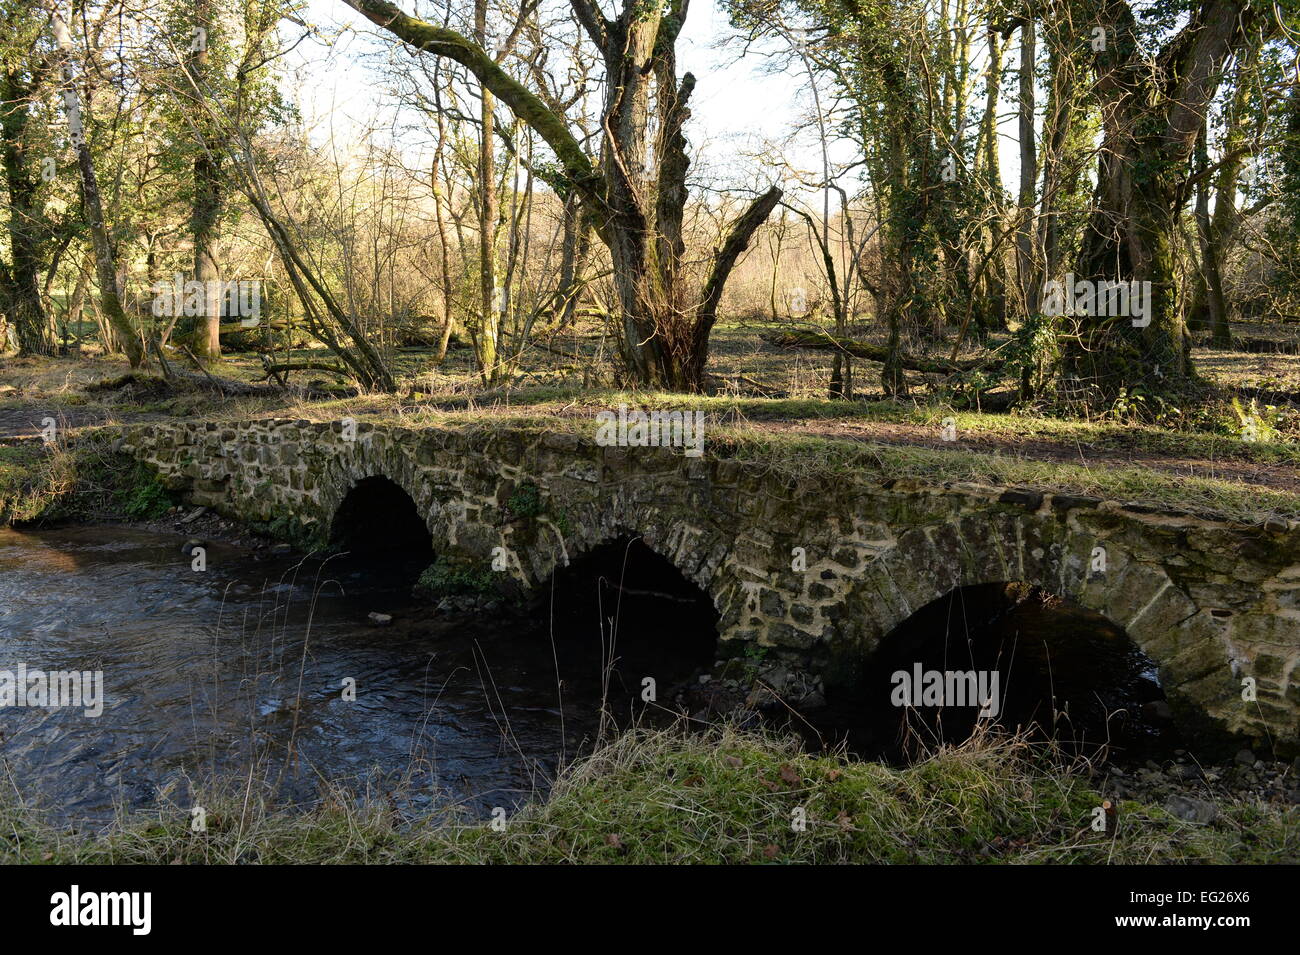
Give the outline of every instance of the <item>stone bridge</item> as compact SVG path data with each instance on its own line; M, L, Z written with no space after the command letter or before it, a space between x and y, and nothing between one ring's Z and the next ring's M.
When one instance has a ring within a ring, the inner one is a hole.
M301 539L325 541L341 504L362 479L384 477L406 491L423 517L438 555L489 570L494 549L512 556L507 573L525 589L545 582L555 570L602 544L637 535L713 599L723 654L757 643L834 684L852 679L884 636L921 608L961 586L1022 581L1092 609L1122 628L1158 666L1164 691L1183 730L1269 744L1284 753L1300 749L1300 523L1253 527L1111 501L963 484L936 485L852 475L791 477L782 469L723 456L687 457L672 449L601 447L588 435L514 425L412 428L268 419L233 424L195 423L134 427L119 446L157 469L165 482L194 501L241 520L269 522ZM1255 680L1257 700L1242 699L1247 677Z

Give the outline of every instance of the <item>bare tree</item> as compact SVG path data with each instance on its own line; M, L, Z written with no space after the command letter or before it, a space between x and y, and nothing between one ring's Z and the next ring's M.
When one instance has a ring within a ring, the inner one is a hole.
M60 57L63 80L63 101L69 129L69 136L77 156L86 224L94 251L101 307L133 367L142 366L145 356L141 339L124 310L118 282L116 258L106 225L98 178L84 127L82 106L75 66L75 50L67 24L56 4L51 2L49 6L53 31Z
M604 60L606 89L600 165L594 168L568 121L507 73L481 46L456 31L410 17L385 0L343 0L366 17L419 50L459 62L542 138L556 155L560 167L552 182L567 184L586 200L597 232L610 252L620 309L622 356L633 381L654 386L696 390L702 388L710 335L727 278L758 227L778 202L782 191L774 186L754 199L719 244L696 294L687 290L682 223L687 200L686 176L690 164L683 129L695 80L689 72L678 80L674 48L687 12L687 0L660 5L626 0L617 18L607 18L592 0L571 0L574 12Z

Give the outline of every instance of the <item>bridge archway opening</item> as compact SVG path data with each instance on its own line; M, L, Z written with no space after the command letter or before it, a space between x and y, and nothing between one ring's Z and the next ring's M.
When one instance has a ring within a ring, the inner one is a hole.
M431 536L413 499L397 484L386 477L379 475L362 479L352 486L335 513L331 529L331 542L341 549L356 554L370 554L403 551L432 551Z
M718 615L709 596L639 538L629 535L596 547L559 570L539 590L538 616L553 638L561 679L583 682L597 676L605 686L606 706L615 716L645 709L646 678L653 680L654 708L676 709L675 696L715 661Z
M1183 745L1173 726L1154 663L1121 628L1095 612L1020 582L960 587L920 609L883 638L857 685L830 696L832 706L847 703L854 716L843 723L855 747L893 758L915 757L937 744L963 741L984 724L1011 731L1025 729L1035 738L1051 738L1069 752L1095 755L1103 749L1122 757L1161 758Z
M333 547L344 555L331 564L331 569L350 589L371 592L391 592L390 596L407 595L419 575L434 559L431 536L414 500L396 483L381 475L361 479L350 489L337 509L331 525L330 540Z

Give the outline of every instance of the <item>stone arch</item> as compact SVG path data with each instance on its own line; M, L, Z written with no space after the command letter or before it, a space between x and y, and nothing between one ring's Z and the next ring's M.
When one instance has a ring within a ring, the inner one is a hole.
M1224 622L1196 604L1161 561L1139 558L1118 536L1106 536L1051 516L991 512L913 528L898 536L896 547L869 564L847 598L851 615L864 623L840 635L846 642L836 649L838 657L870 655L881 639L922 608L964 587L1018 582L1068 600L1097 613L1125 633L1158 667L1162 687L1185 729L1207 714L1222 724L1236 722L1231 707L1237 696L1233 657ZM1104 570L1093 565L1097 546L1103 548Z
M718 616L715 598L699 581L675 562L666 547L657 547L643 535L625 532L609 536L571 556L568 562L556 567L547 581L572 577L603 554L609 558L601 574L615 584L625 566L632 576L626 584L634 590L641 590L647 582L670 595L676 592L676 599L698 600L697 609L707 605L712 617L711 625L716 635ZM543 582L541 586L546 589L548 582Z
M727 575L721 572L732 541L720 529L703 524L690 523L654 504L617 495L577 510L566 522L562 531L552 520L543 519L528 540L521 540L513 527L502 534L503 543L516 553L527 587L541 586L557 571L610 544L626 538L638 538L651 551L673 567L683 578L708 596L719 613L724 609L719 605L727 590Z
M375 475L359 480L346 492L331 518L328 530L330 543L353 553L367 553L395 549L420 549L432 552L432 537L414 499L403 489L384 475Z
M383 481L405 494L413 503L415 512L428 534L434 551L441 551L449 544L444 508L434 489L422 475L411 459L398 448L373 440L358 439L355 443L337 442L324 462L323 475L316 500L316 517L324 534L332 538L335 523L350 495L368 482Z
M955 744L979 728L981 715L1007 729L1047 734L1072 751L1091 752L1101 745L1132 753L1166 753L1184 741L1168 722L1167 693L1153 678L1154 664L1127 634L1104 617L1073 602L1049 598L1040 588L999 583L958 588L923 606L880 640L857 681L831 690L830 703L856 715L853 724L886 753L899 756L921 752L939 740ZM971 672L979 688L973 696L921 700L922 682L917 673ZM902 706L896 694L919 694ZM996 699L990 711L981 708Z

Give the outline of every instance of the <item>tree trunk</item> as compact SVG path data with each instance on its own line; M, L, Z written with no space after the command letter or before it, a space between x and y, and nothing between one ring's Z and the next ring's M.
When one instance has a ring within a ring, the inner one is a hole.
M1036 204L1037 166L1037 149L1035 123L1035 68L1037 47L1035 25L1032 19L1026 18L1020 26L1019 102L1020 185L1018 203L1017 259L1021 305L1026 313L1034 312L1039 306L1036 293L1040 261L1035 246L1034 212Z
M115 257L106 226L96 172L83 125L82 109L73 66L74 49L67 25L53 3L50 8L55 39L61 55L64 88L63 97L72 144L77 154L85 216L94 251L101 310L114 330L132 367L141 367L145 357L141 339L124 311L118 281Z
M1187 389L1194 377L1177 287L1176 250L1180 209L1188 198L1190 161L1204 117L1220 81L1223 63L1243 42L1254 15L1245 0L1206 0L1192 14L1190 22L1157 53L1155 76L1137 38L1136 20L1125 3L1109 5L1108 49L1100 58L1096 91L1102 105L1103 141L1094 208L1083 238L1076 277L1096 281L1132 281L1149 284L1149 314L1142 316L1098 316L1087 320L1078 342L1066 350L1063 367L1073 387L1104 404L1124 389L1138 386L1172 395Z
M982 282L983 304L977 318L981 340L994 331L1007 329L1006 272L1003 263L1005 259L999 246L999 234L1004 226L1003 188L1000 173L998 118L997 113L1002 66L1002 52L998 30L991 27L988 31L989 57L986 85L986 96L980 135L982 146L982 186L989 197L993 213L982 231L981 255L993 259L984 266Z
M1069 50L1063 50L1060 43L1054 42L1049 46L1050 80L1048 104L1043 136L1044 150L1041 160L1041 200L1039 208L1037 251L1039 268L1035 272L1029 299L1031 311L1040 310L1043 280L1057 277L1061 260L1061 210L1067 206L1069 187L1065 168L1067 147L1072 141L1072 131L1079 105L1076 101L1075 63ZM1073 32L1067 29L1067 34L1073 37Z
M755 199L738 218L714 257L697 306L684 291L680 266L688 161L682 127L688 115L687 105L695 80L688 72L678 85L674 49L686 12L686 0L670 0L665 6L626 0L618 18L609 21L591 0L569 0L579 21L604 58L606 93L602 117L602 156L599 170L595 169L561 111L554 110L503 70L481 47L455 31L407 16L386 0L342 0L417 49L463 63L491 95L500 99L554 150L563 172L548 177L556 191L576 190L586 204L597 233L609 250L620 313L619 349L630 379L639 385L695 391L702 387L710 333L725 280L753 233L779 199L781 190L773 188Z
M442 298L443 326L434 360L434 365L441 365L445 360L455 323L454 308L454 282L450 260L450 243L444 213L444 201L447 205L449 214L454 215L450 198L441 185L440 177L451 183L450 175L446 175L444 160L446 148L446 119L441 103L442 71L436 67L433 73L437 136L434 154L431 165L431 187L439 246L442 283Z
M496 183L494 126L495 118L495 98L487 85L481 85L480 128L478 172L480 194L479 213L479 261L481 322L476 341L481 377L485 385L493 384L498 375L497 346L500 320L501 296L496 285L498 201ZM487 39L486 22L487 0L475 0L475 35L479 45L486 50Z
M3 86L0 97L4 102L0 125L4 136L3 163L9 203L8 230L11 263L4 270L4 310L15 330L19 354L53 355L55 345L48 316L42 302L39 280L44 213L37 199L37 184L31 172L34 163L27 153L28 106L32 92L30 85L24 82L13 67L3 73Z
M1197 186L1195 208L1200 266L1200 283L1195 300L1197 304L1188 316L1190 325L1202 324L1210 333L1212 341L1217 347L1229 347L1231 342L1220 260L1223 241L1227 238L1225 224L1226 216L1221 215L1228 204L1235 204L1235 178L1241 164L1229 162L1225 165L1231 167L1231 182L1225 185L1219 178L1220 187L1216 192L1216 215L1211 215L1209 205L1211 185L1203 180ZM1196 149L1199 168L1204 172L1208 165L1207 145L1203 135Z
M580 301L589 250L589 227L578 196L571 194L565 198L562 212L563 218L563 233L561 243L561 254L559 292L560 307L558 327L565 328L573 323Z
M203 284L205 290L203 314L193 336L193 349L200 358L216 361L220 358L221 297L217 292L220 270L216 255L217 229L222 203L218 164L212 136L204 135L198 145L199 150L193 162L193 182L194 192L191 222L191 231L194 249L194 280ZM207 42L211 27L211 0L196 0L194 9L195 25L202 33L196 34L188 65L192 79L194 96L203 96L207 86L206 76L209 60ZM200 121L199 129L208 130L211 124Z
M1214 210L1211 216L1209 209L1210 182L1198 182L1197 215L1207 323L1213 345L1222 348L1231 348L1230 321L1222 274L1222 262L1238 226L1239 216L1237 205L1238 179L1247 158L1257 147L1246 147L1246 135L1241 125L1248 106L1253 86L1251 76L1258 59L1259 43L1255 41L1244 56L1236 73L1235 88L1223 121L1225 130L1219 167L1213 178ZM1208 165L1206 132L1203 132L1197 148L1198 159L1203 169Z

